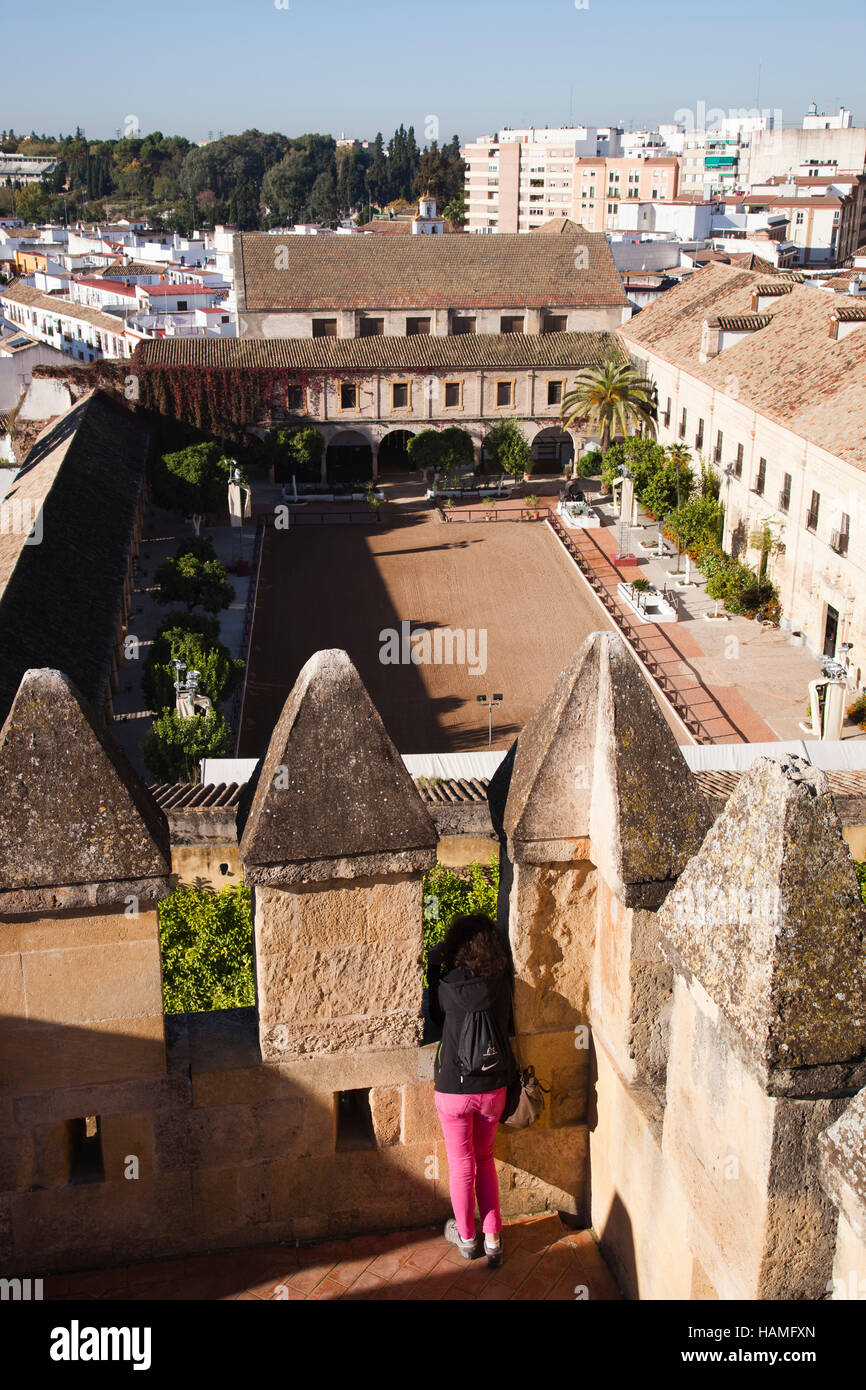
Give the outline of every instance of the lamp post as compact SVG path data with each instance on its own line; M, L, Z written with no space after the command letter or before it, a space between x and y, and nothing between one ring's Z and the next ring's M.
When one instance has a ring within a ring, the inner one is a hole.
M503 702L504 696L500 693L494 693L489 700L486 693L477 695L476 701L481 704L486 704L488 708L488 748L492 750L492 717L493 709L499 706Z

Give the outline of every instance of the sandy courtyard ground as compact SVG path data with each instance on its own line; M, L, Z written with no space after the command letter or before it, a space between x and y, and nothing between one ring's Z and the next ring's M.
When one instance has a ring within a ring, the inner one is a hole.
M488 748L487 709L475 701L478 694L504 693L504 705L494 713L493 748L507 749L589 632L612 627L556 538L544 523L445 524L424 513L399 526L299 526L289 531L266 531L250 650L248 683L239 752L242 757L262 754L287 696L303 664L318 648L343 647L354 661L398 749L404 753L445 752ZM466 636L466 664L460 664L456 638L452 662L384 664L382 631L393 631L392 654L404 655L408 638L401 622L429 630L426 640L435 658L438 628L441 657L449 654L441 629L461 630Z

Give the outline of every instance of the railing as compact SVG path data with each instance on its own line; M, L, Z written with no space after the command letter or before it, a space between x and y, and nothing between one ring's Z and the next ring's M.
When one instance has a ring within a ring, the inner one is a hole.
M440 508L443 519L447 522L457 521L462 522L469 522L480 519L486 521L536 521L544 518L545 508L520 507L500 511L493 507L471 508L462 508L458 509Z
M779 507L781 511L786 512L789 510L791 501L791 492L786 490L782 490L779 495Z
M814 532L817 531L818 519L818 511L810 509L807 514L806 525L806 529Z
M299 526L314 525L378 525L383 523L382 509L352 510L340 510L312 512L306 507L289 511L289 526L278 528L290 530ZM275 514L270 512L261 518L262 524L267 527L275 527ZM291 507L291 502L279 505Z
M655 654L636 630L634 623L606 587L602 578L579 547L575 538L563 525L555 515L548 513L546 519L615 623L689 731L698 742L715 742L714 737L705 724L693 711L676 687ZM714 706L719 716L742 742L748 741L696 674L692 672L695 678L695 684L707 702ZM663 628L656 627L657 636L679 665L688 664ZM595 547L601 559L613 568L610 558L589 530L575 533ZM673 604L678 604L680 597L665 586L663 597Z

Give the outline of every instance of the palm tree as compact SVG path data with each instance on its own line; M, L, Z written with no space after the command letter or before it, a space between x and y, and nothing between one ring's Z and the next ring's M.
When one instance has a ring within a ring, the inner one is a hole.
M656 406L653 385L628 363L609 355L602 363L580 370L573 389L566 394L561 407L562 428L567 430L576 422L584 420L601 431L601 452L608 450L615 426L624 437L631 433L645 432L656 437Z

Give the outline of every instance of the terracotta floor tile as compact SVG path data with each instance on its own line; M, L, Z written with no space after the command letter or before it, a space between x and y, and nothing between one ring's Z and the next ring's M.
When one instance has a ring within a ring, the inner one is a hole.
M408 1257L405 1251L393 1250L376 1256L369 1266L369 1272L383 1279L389 1279L396 1274Z
M307 1297L309 1301L322 1301L342 1298L346 1291L345 1286L328 1275Z
M372 1255L367 1255L341 1261L332 1269L329 1277L339 1282L345 1287L349 1287L369 1266L374 1258L379 1258Z
M510 1254L503 1254L503 1264L497 1272L500 1278L505 1282L516 1288L533 1270L541 1258L538 1252L527 1250L521 1247Z
M313 1265L289 1273L284 1282L291 1287L307 1294L311 1293L324 1279L330 1275L334 1267L331 1263L323 1265Z
M555 1283L546 1297L547 1301L577 1301L576 1287L585 1284L586 1280L580 1271L570 1270Z
M401 1278L399 1273L395 1278L385 1281L382 1287L375 1295L376 1301L409 1301L413 1298L421 1280ZM406 1267L404 1266L400 1273L402 1274Z
M297 1251L298 1264L302 1268L309 1265L329 1262L333 1265L353 1257L352 1245L350 1240L326 1242L306 1247L299 1247Z
M528 1224L520 1230L519 1243L520 1247L536 1251L544 1250L562 1236L563 1227L561 1222L557 1216L550 1216Z
M186 1271L184 1259L157 1262L150 1264L129 1266L127 1270L127 1285L130 1290L139 1291L150 1284L169 1282L184 1279Z
M368 1271L364 1271L342 1295L343 1299L349 1301L368 1300L382 1288L383 1281L371 1275Z
M68 1294L73 1296L90 1295L96 1296L107 1295L116 1290L126 1289L127 1285L127 1267L116 1269L100 1270L69 1275L67 1290Z
M425 1273L434 1267L445 1254L445 1241L412 1247L405 1262L406 1267Z
M234 1301L262 1301L258 1296L248 1291L246 1291L236 1296Z
M489 1282L479 1294L477 1301L506 1301L512 1299L515 1292L514 1287L497 1277ZM496 1272L501 1275L501 1270Z

